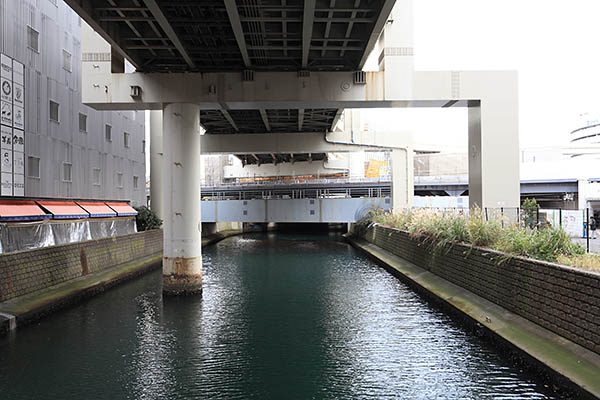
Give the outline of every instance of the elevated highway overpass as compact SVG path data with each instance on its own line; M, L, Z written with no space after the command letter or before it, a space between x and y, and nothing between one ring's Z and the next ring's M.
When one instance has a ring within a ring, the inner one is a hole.
M382 135L373 143L355 143L353 120L344 118L343 130L338 124L346 108L440 107L467 107L469 123L469 194L471 205L516 207L519 203L517 74L512 71L415 71L414 65L412 0L273 0L258 2L243 0L65 0L96 33L85 27L82 45L82 102L100 110L153 110L151 120L151 175L153 204L164 220L164 291L172 293L201 291L201 189L200 184L201 124L206 134L234 137L244 134L279 135L288 146L265 148L265 153L251 152L251 143L239 148L240 141L223 139L219 151L236 155L247 163L264 162L263 156L281 162L292 162L296 155L303 159L322 156L323 152L292 143L292 135L320 133L340 144L366 145L392 148L392 208L409 207L412 197L412 169L410 144L399 134ZM378 71L363 71L371 52L377 59ZM125 58L136 70L125 73Z

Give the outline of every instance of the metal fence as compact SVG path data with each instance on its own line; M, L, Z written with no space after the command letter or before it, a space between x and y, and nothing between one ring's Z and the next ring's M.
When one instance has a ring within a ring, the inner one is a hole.
M362 197L377 198L390 197L391 193L390 186L370 187L366 186L364 187L332 187L322 188L316 187L296 188L290 187L272 188L250 187L238 188L234 187L224 188L202 188L202 200L255 200L259 199L263 200L278 199L308 199L331 198L357 198Z
M600 220L599 212L589 208L583 209L545 209L529 210L517 207L499 207L497 208L484 208L480 210L482 219L483 218L487 221L499 221L503 226L515 223L528 227L542 229L548 227L560 227L573 238L585 242L586 251L590 252L590 239L594 239L597 237L596 228L600 228L599 224ZM422 207L419 209L425 209L458 215L471 215L471 210L466 207L447 207L443 208L429 207Z

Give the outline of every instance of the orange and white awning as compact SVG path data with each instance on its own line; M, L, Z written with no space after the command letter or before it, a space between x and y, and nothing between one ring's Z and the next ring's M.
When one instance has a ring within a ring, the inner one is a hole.
M22 221L39 220L51 218L53 216L44 212L34 201L28 200L0 200L0 221Z
M37 201L37 203L44 209L51 213L54 219L86 218L89 218L89 213L82 208L74 202L66 201Z
M116 212L118 216L134 216L138 214L138 212L132 207L128 204L123 202L106 202L105 204L107 205Z
M117 216L117 213L103 202L77 202L75 203L89 213L90 217L113 217Z

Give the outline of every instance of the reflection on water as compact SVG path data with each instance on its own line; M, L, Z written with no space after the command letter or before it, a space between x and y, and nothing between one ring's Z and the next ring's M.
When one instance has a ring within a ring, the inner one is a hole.
M253 234L226 240L204 251L204 292L202 297L162 298L159 271L115 289L0 340L0 394L7 399L72 399L91 398L161 399L186 398L227 399L350 399L373 398L426 399L538 399L554 398L532 379L513 367L486 344L464 331L444 314L430 307L404 285L332 235Z

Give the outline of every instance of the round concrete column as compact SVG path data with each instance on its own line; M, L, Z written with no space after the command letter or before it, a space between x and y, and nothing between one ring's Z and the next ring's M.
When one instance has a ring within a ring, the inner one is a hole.
M163 293L170 295L177 295L201 293L202 287L201 232L201 210L200 183L201 179L200 156L200 131L199 108L196 104L166 104L163 109L163 191L164 236L163 279Z
M163 194L162 179L162 173L163 167L162 163L163 159L163 127L162 110L154 110L150 112L150 185L151 183L150 191L151 209L162 219L164 218L163 211L163 202L162 198Z

